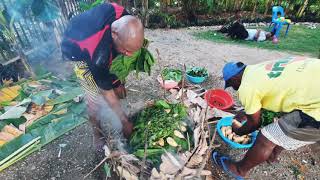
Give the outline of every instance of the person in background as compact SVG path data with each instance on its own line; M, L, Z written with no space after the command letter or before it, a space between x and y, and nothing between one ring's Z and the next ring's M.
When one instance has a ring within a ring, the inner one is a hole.
M268 40L272 40L274 36L275 32L276 31L269 32L259 29L246 29L242 24L235 22L229 29L227 35L233 39L238 39L252 41L257 41L259 42Z

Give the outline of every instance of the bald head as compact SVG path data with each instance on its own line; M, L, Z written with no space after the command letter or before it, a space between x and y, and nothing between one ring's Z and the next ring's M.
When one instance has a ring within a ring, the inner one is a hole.
M111 26L112 35L113 41L116 46L117 50L122 54L130 56L134 52L140 49L142 46L144 38L144 28L141 22L138 18L135 17L130 15L126 15L113 22Z

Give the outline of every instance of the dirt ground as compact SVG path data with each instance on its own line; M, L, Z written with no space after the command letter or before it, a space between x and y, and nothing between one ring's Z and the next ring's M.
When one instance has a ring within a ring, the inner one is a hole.
M144 106L144 102L150 99L156 99L162 97L163 93L155 79L159 72L164 66L181 67L185 64L189 66L193 65L206 67L210 73L210 77L202 86L206 88L221 88L223 84L220 73L223 65L226 61L233 60L238 60L250 64L276 59L289 55L287 53L240 46L239 45L219 44L203 40L199 40L192 36L192 32L196 31L205 30L212 27L194 28L172 30L159 29L146 31L146 37L152 41L150 47L151 51L155 53L156 47L160 52L161 60L150 77L143 75L138 79L134 76L130 77L126 86L128 87L127 109L129 114L132 114L140 108ZM58 179L67 180L74 180L81 179L98 164L100 158L96 156L93 148L92 135L92 131L89 123L85 123L67 134L59 138L32 155L17 163L0 173L0 179L7 180L29 179L50 180L54 180ZM279 179L283 180L292 179L320 179L320 150L319 146L309 146L290 152L284 152L281 157L279 163L273 164L264 164L259 166L252 171L247 179ZM245 154L245 150L234 150L227 147L218 137L216 142L223 145L217 149L230 155L235 159L239 159ZM71 72L70 65L65 66L67 70L59 67L67 62L54 62L55 68L50 64L49 68L60 75L64 72ZM213 167L215 176L212 179L230 179ZM94 173L87 178L88 180L102 179L101 170ZM58 159L59 144L67 144L62 150L61 157Z

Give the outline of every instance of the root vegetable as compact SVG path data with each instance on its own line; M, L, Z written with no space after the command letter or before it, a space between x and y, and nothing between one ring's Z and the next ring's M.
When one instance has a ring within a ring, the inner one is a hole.
M164 145L164 139L162 138L160 138L158 142L159 145L163 147Z
M228 134L227 137L229 140L233 140L233 138L234 134L232 133L230 134Z
M242 143L243 144L248 144L250 140L250 138L248 136L247 139L246 137Z
M187 128L185 126L181 125L179 127L180 131L185 132L187 131Z
M174 130L174 135L182 139L185 139L184 135L179 131L178 130Z
M232 124L233 124L238 128L240 128L242 125L240 122L234 119L233 118Z
M183 122L181 122L181 125L186 127L187 125L187 123Z
M230 129L228 126L226 130L226 135L232 134L232 130L230 126Z
M223 136L228 138L230 140L236 143L242 144L246 144L250 143L251 139L251 134L245 135L240 136L238 135L233 132L232 131L232 127L230 126L222 126L221 129ZM241 123L235 120L232 121L236 123L237 123L237 122L241 124Z
M244 136L239 136L235 135L234 137L233 135L233 141L237 143L242 143L244 140L245 139Z
M166 140L169 145L173 147L177 147L178 145L174 139L170 137L169 136Z
M227 127L225 126L224 125L221 129L223 136L226 137L226 131Z

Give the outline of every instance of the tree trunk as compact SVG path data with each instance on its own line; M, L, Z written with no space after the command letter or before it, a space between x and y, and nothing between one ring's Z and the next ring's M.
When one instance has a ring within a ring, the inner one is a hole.
M142 17L143 25L146 27L148 27L149 16L148 11L148 0L142 0Z
M308 4L308 0L305 0L303 5L299 10L297 16L299 18L302 16Z
M182 0L183 6L183 10L187 18L190 23L194 23L197 24L197 18L195 14L196 5L194 1L196 0Z
M240 0L236 0L234 6L233 10L234 9L235 10L239 10L239 8L241 1Z
M256 13L257 3L257 1L255 1L253 10L251 14L251 19L253 19Z
M15 47L13 48L17 51L19 58L20 56L21 61L23 64L27 72L29 72L32 78L35 79L36 77L36 76L29 63L28 63L26 55L24 53L22 48L19 44L15 43L13 47Z
M266 16L268 12L269 8L270 4L269 6L270 0L266 0L265 3L265 7L264 16Z

